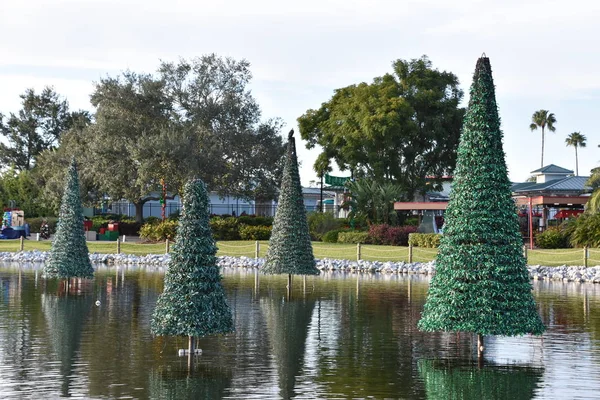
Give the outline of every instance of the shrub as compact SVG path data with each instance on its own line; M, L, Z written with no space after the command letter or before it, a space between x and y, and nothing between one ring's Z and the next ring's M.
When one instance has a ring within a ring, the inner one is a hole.
M371 225L369 232L369 239L371 243L383 245L406 246L408 245L408 240L409 234L416 232L417 228L414 226L405 226L395 227L384 224L377 225Z
M338 236L340 232L340 230L331 230L322 235L322 240L323 242L332 243L337 243L338 241Z
M272 226L273 222L273 218L271 217L258 216L248 215L242 215L237 219L238 223L251 226Z
M338 229L344 224L344 220L340 219L336 219L332 213L312 212L308 214L307 220L308 218L309 229L311 236L312 240L322 240L324 234L327 232Z
M169 214L167 218L170 220L174 221L178 221L180 218L181 214L179 209L177 209L177 210Z
M385 224L379 224L377 225L371 225L368 232L369 238L369 242L372 244L382 245L387 240L386 235L389 225Z
M130 236L139 235L140 227L141 229L142 224L137 222L122 221L120 222L119 223L119 232L121 235L125 235Z
M144 219L144 223L149 224L156 224L160 222L161 222L160 218L154 216L150 216Z
M567 248L571 247L570 244L570 237L566 232L561 230L557 228L549 228L543 232L536 234L535 239L536 246L540 248L548 249Z
M223 218L217 217L210 219L210 224L215 240L240 240L239 225L237 219L233 217L229 217Z
M408 242L409 244L416 247L435 248L439 247L440 239L442 235L440 234L428 233L430 234L414 233L410 233Z
M570 241L573 246L584 247L582 246L596 247L600 247L600 213L591 214L585 213L574 220L570 220L566 225L566 230L570 235Z
M337 239L337 243L345 243L352 244L363 243L367 243L369 238L369 232L339 232Z
M56 229L56 225L58 221L58 217L49 217L45 218L39 217L34 218L28 218L24 221L29 224L30 228L30 232L35 233L39 233L42 221L45 219L48 224L49 228L49 233L54 234Z
M167 239L171 240L175 239L178 222L176 221L170 221L169 220L155 224L147 223L141 226L139 233L140 237L147 240L156 241L162 241Z
M271 235L272 227L268 226L260 226L240 225L239 232L240 238L243 240L269 240Z

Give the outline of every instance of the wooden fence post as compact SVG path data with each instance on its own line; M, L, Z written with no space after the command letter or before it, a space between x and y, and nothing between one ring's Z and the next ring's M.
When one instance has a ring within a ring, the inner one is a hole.
M411 263L413 262L413 248L412 244L409 244L408 251L408 262Z
M257 259L259 258L260 248L260 244L258 240L255 243L255 258Z
M357 243L357 261L360 261L361 259L361 243Z
M121 246L119 238L117 238L117 254L120 254L121 252Z
M588 267L588 245L584 246L584 255L583 253L584 261L584 266L587 267Z
M20 251L23 251L24 249L24 236L20 236Z
M170 250L170 243L168 237L165 242L165 254L168 254Z

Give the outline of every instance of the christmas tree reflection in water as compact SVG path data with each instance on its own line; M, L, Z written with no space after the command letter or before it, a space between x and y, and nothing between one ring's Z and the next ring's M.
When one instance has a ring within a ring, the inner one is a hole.
M442 360L421 360L418 364L419 373L424 382L428 400L478 400L482 399L491 400L499 399L526 400L533 399L544 372L543 368L538 368L518 366L504 366L488 364L480 368L476 364L453 362Z

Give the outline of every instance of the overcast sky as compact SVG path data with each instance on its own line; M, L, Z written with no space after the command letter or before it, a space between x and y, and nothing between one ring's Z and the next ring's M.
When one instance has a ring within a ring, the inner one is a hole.
M310 108L317 108L331 97L334 89L367 81L391 71L391 61L428 56L436 68L453 72L458 76L468 102L468 91L477 58L484 52L491 60L504 136L504 144L511 181L523 181L540 166L541 134L529 130L532 112L546 108L557 115L556 133L546 133L545 162L575 170L575 151L565 146L565 137L576 130L587 137L588 147L579 150L579 175L588 175L591 168L600 165L600 139L598 117L600 111L600 1L509 0L497 1L457 0L405 0L391 1L369 0L305 0L296 2L276 0L228 0L222 1L182 0L0 0L0 113L19 110L19 95L29 86L38 90L49 84L68 100L72 109L91 109L89 98L94 82L107 75L115 76L127 68L139 72L155 72L161 59L170 61L212 53L250 61L253 78L251 88L262 109L263 118L280 117L286 122L283 134L296 126L296 119ZM312 166L319 151L305 149L304 143L297 143L303 185L316 178Z

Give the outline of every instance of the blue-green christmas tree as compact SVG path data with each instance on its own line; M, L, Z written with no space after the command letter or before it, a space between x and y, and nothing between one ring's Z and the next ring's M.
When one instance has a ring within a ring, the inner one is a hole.
M52 242L49 262L45 264L45 273L47 277L70 278L93 278L94 271L89 258L89 253L86 241L83 222L84 221L83 210L80 195L80 189L76 161L73 159L67 173L66 182L59 214L59 218L55 235Z
M316 267L303 198L299 174L293 130L289 132L287 150L281 186L279 194L277 211L273 222L273 226L265 263L261 272L268 274L315 275L320 273Z
M460 331L476 333L481 337L485 335L504 335L541 334L545 329L539 315L531 292L532 288L522 249L523 242L520 234L516 209L511 193L502 143L502 137L490 62L486 56L478 60L470 92L470 99L464 122L458 150L457 162L450 200L445 216L445 226L436 263L436 274L432 279L422 317L418 324L420 329L426 331Z
M164 290L158 299L151 323L151 330L154 335L163 336L179 336L200 337L213 334L228 333L234 330L231 311L226 300L216 256L217 248L214 241L209 223L209 200L205 184L198 179L187 183L184 188L182 213L165 278Z

